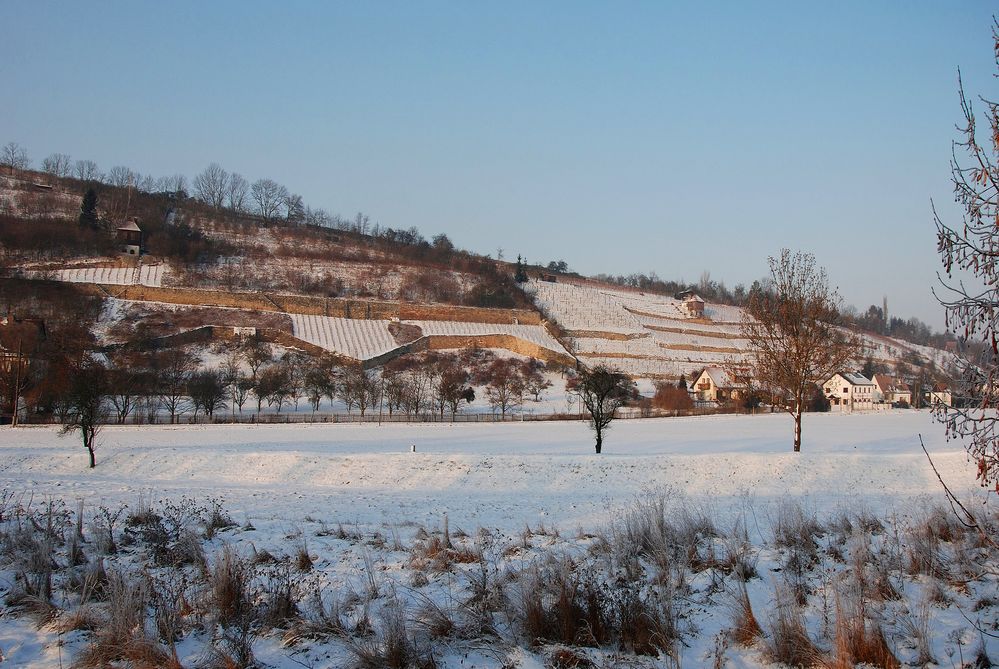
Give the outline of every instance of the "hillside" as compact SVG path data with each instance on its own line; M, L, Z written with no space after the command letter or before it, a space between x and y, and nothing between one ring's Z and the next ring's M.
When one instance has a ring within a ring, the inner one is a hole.
M709 366L738 367L746 364L747 343L741 336L741 308L708 302L702 314L690 315L680 299L562 274L540 281L540 270L522 287L512 282L512 265L457 250L442 235L427 243L417 231L378 230L376 226L330 228L266 221L245 212L211 208L191 198L97 184L102 219L112 222L134 213L147 233L148 254L138 258L119 255L108 230L87 230L75 224L82 191L96 184L38 173L0 177L0 241L4 246L5 274L19 281L7 290L8 307L22 313L26 306L18 300L36 284L69 283L96 299L110 300L96 331L102 344L124 344L137 333L162 338L206 328L260 328L277 344L310 352L330 351L372 367L415 350L477 347L502 348L542 360L610 366L640 380L676 380ZM864 351L857 361L858 368L867 359L885 371L909 378L920 368L941 379L955 358L939 350L864 332Z

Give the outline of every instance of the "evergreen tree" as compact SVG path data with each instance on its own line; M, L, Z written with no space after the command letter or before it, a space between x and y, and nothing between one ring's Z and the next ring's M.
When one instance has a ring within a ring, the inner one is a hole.
M688 390L688 386L685 374L681 374L677 384L677 387L684 390Z
M515 270L515 274L514 278L517 283L525 283L528 279L522 258L519 254L518 256Z
M93 188L89 188L83 197L79 219L79 225L82 227L88 227L96 229L98 226L97 203L97 196L96 192Z

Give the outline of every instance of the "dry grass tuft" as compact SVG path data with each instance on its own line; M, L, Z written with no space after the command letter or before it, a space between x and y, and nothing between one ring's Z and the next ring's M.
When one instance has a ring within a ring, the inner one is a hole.
M438 573L448 571L456 564L473 564L480 563L483 559L482 553L478 548L456 547L450 541L435 535L426 540L415 542L410 552L410 568L417 570L429 569Z
M750 646L763 637L763 630L756 617L745 584L740 582L738 591L734 599L732 613L733 623L731 633L733 640L740 645L746 647Z
M820 664L823 658L822 653L809 636L801 610L795 603L793 593L787 591L785 586L777 586L775 608L771 617L770 626L770 635L764 638L764 646L769 660L775 663L779 663L792 667L812 667Z

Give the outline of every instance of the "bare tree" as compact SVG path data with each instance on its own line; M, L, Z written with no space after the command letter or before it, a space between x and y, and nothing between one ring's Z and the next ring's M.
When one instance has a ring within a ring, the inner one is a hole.
M262 400L266 400L269 406L276 405L279 414L284 404L292 393L292 376L290 366L284 361L265 367L260 373L256 388L258 412L260 412Z
M251 372L251 380L255 383L257 380L259 371L263 365L270 364L273 360L273 353L269 344L255 339L246 341L242 349L242 354Z
M789 399L785 409L794 417L794 451L799 453L801 446L801 420L811 383L822 383L857 357L860 349L859 340L839 325L839 294L830 286L824 269L816 267L814 255L783 249L779 257L768 258L773 282L769 290L756 284L750 295L742 325L743 336L749 341L752 375L759 384Z
M437 372L433 387L435 402L443 419L444 409L449 408L453 422L462 402L471 403L475 398L474 389L470 386L471 374L458 360L455 356L447 356L437 367Z
M499 410L504 418L508 411L522 404L525 390L525 381L522 368L518 360L506 358L496 359L490 366L485 373L487 379L486 384L486 397L492 407Z
M218 163L211 163L205 170L196 176L193 182L194 193L197 198L216 209L222 208L228 193L229 174Z
M171 176L163 177L157 180L157 190L163 192L175 194L180 194L186 196L188 188L186 176L179 173Z
M215 411L224 408L227 388L220 371L208 369L196 372L192 375L188 383L188 393L191 398L195 419L199 410L203 410L206 416L210 418L214 415Z
M97 164L91 160L77 160L74 169L74 173L77 179L84 181L101 181L103 176Z
M5 145L0 153L0 165L7 167L10 175L14 175L17 172L27 169L30 165L30 160L24 147L15 142L10 142Z
M945 309L947 327L969 341L968 349L984 351L975 359L966 361L960 366L962 396L973 399L968 407L936 405L934 414L945 424L948 436L964 439L970 456L976 463L980 483L999 493L999 417L995 414L999 403L999 310L999 174L999 102L979 97L987 118L984 142L979 142L977 121L972 102L966 95L959 74L959 97L964 123L958 128L960 137L953 144L951 175L956 200L964 209L962 224L955 226L945 224L933 207L933 214L937 229L938 249L946 274L937 297ZM999 71L999 22L993 20L993 39L996 66Z
M73 167L70 155L59 153L54 153L46 157L42 162L42 171L54 176L61 178L71 176Z
M249 188L249 184L243 176L237 173L232 173L229 178L226 191L227 201L227 206L234 211L239 212L245 212Z
M578 395L590 418L590 427L594 430L596 439L595 448L596 455L601 453L603 434L609 427L616 414L617 409L624 405L633 394L634 384L627 376L602 366L598 366L590 370L584 369L566 386Z
M134 176L134 185L137 191L148 193L155 192L157 180L150 174L143 175L137 172Z
M147 389L148 375L143 368L145 363L139 356L123 350L118 350L107 354L107 376L109 384L109 398L115 412L118 424L124 424L130 414L135 411L138 398Z
M284 203L286 211L285 217L288 222L294 225L298 225L304 222L306 217L305 205L301 195L288 193L285 198Z
M341 397L349 409L356 406L361 416L365 415L368 408L378 403L381 386L380 381L373 372L366 370L359 364L351 364L343 367L342 380L340 386Z
M108 381L105 368L101 363L88 357L71 370L68 392L65 399L66 417L62 430L62 435L79 429L84 448L88 451L90 469L96 466L95 453L97 436L106 420L106 399L108 391Z
M112 186L123 188L130 186L135 182L135 174L130 168L119 165L111 168L106 176L107 183Z
M289 193L285 187L269 179L262 179L255 182L251 188L251 196L257 207L257 213L268 222L276 220L279 216L282 208L285 204Z
M170 414L170 423L175 423L178 416L186 410L188 405L188 385L192 375L200 362L198 358L181 349L168 349L159 353L154 360L154 371L160 397L164 406Z

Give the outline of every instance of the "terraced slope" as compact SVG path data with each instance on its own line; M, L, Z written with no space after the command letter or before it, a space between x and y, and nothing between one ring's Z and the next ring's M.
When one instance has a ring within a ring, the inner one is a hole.
M707 366L742 366L748 363L748 342L741 334L742 308L725 305L706 304L703 318L689 315L681 301L670 297L610 288L531 280L523 286L539 308L569 333L577 355L585 365L605 365L619 370L633 377L675 380L682 374L688 377ZM865 334L863 357L894 363L912 354L943 367L951 356L943 351L889 338Z

